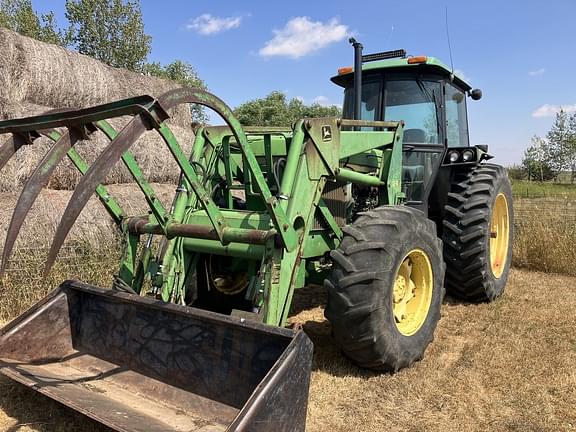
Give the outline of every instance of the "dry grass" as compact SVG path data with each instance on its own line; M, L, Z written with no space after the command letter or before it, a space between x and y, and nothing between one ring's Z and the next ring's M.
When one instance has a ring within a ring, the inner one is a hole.
M495 303L475 305L465 304L447 298L435 340L427 351L424 360L394 375L372 373L358 369L340 355L332 343L329 324L323 318L325 295L321 287L311 287L296 294L291 321L300 323L315 343L315 349L307 428L308 432L333 431L488 431L576 431L576 374L573 367L576 362L576 278L513 270L506 294ZM108 430L30 390L0 379L0 431L83 431L102 432Z
M73 278L90 281L103 286L110 286L112 274L118 265L118 238L114 223L96 198L92 197L72 229L59 256L58 261L48 280L43 280L41 274L47 253L58 224L72 192L67 191L43 190L27 217L18 237L7 275L7 279L0 287L0 321L5 321L17 315L46 294L66 278ZM148 208L142 194L134 183L124 185L109 185L108 190L129 215L146 214ZM4 244L5 235L19 193L0 193L0 244ZM169 184L152 184L153 189L166 208L170 204L176 187Z
M42 248L51 245L51 237L73 192L66 190L55 190L43 189L27 217L20 233L21 246L25 248ZM102 205L96 197L93 195L83 210L71 233L70 238L76 240L82 239L95 246L101 244L96 241L101 237L108 244L114 235L114 223ZM107 189L111 196L115 198L122 208L130 215L147 214L149 208L139 188L134 184L119 184L117 185L108 185ZM21 192L17 191L0 193L0 244L3 245L5 232L8 226L15 204ZM176 188L175 184L160 184L152 183L151 186L159 199L166 208L170 205Z
M516 225L514 248L514 266L545 272L566 274L576 276L576 247L576 201L557 197L544 199L515 199Z
M178 87L177 83L108 66L90 57L73 52L58 46L41 42L5 29L0 29L0 106L0 114L4 117L15 117L15 110L19 110L18 104L24 101L35 104L60 108L70 107L77 108L98 104L136 95L147 94L157 97L169 90ZM172 112L172 122L184 126L190 126L190 113L187 105L182 105Z
M79 241L70 242L61 252L58 260L48 277L44 278L41 273L44 266L47 250L29 249L18 249L13 258L13 263L7 275L0 285L0 291L2 298L0 302L0 322L4 322L15 317L50 292L65 280L71 278L88 281L98 286L111 286L113 274L118 271L118 265L120 257L118 244L108 239L107 245L94 247L91 243Z
M359 370L338 353L331 341L329 324L323 319L323 307L325 296L321 289L300 296L295 309L302 309L291 321L301 323L316 345L307 431L488 431L563 431L576 430L576 374L574 370L576 359L576 278L514 270L506 294L494 304L470 305L447 299L443 307L443 314L435 338L423 361L395 375L381 375Z
M296 293L290 322L301 324L315 345L307 428L309 432L332 431L497 431L576 431L576 334L576 278L514 269L504 296L491 304L470 305L447 297L434 341L421 362L394 375L374 373L358 369L339 353L330 336L330 326L323 315L326 296L322 287L310 287ZM49 242L50 232L71 192L64 191L44 191L26 229L15 262L20 268L6 282L4 295L0 296L0 323L15 316L66 278L72 277L108 287L118 259L112 236L101 237L103 232L111 232L106 215L94 199L79 220L68 245L49 280L44 281L33 271L44 258L22 246L29 242ZM103 432L109 430L24 387L0 377L0 430L16 432L56 432L73 431ZM551 205L547 204L530 219L523 214L515 245L515 262L533 266L535 262L563 263L561 270L572 269L569 244L574 244L573 231L558 231L568 220L541 213ZM132 185L114 185L109 188L133 212L143 211L145 205L141 199L134 199L136 188ZM0 199L5 205L0 210L0 221L6 221L16 198L15 194L3 194ZM153 185L166 203L173 192L173 186Z

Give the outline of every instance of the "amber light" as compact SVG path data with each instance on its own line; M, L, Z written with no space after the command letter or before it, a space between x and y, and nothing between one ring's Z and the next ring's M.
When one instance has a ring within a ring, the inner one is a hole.
M338 69L338 74L340 75L350 73L353 71L353 67L349 66L345 67L342 67Z
M414 56L416 57L412 57L408 58L407 63L410 64L426 63L427 61L427 56Z

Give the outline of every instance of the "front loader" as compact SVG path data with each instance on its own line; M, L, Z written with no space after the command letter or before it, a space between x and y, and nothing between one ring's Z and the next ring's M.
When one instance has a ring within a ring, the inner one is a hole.
M110 291L70 280L0 332L0 368L1 372L118 430L304 430L312 347L302 331L284 329L295 290L320 282L328 291L326 314L332 325L334 339L345 355L361 367L394 372L420 359L433 336L445 290L471 301L491 301L503 292L510 265L512 230L512 205L509 182L503 168L485 162L490 157L485 146L468 146L466 95L478 100L480 94L433 57L407 57L403 50L362 56L361 45L354 40L355 68L342 68L332 80L344 88L343 118L299 119L292 127L242 127L226 104L210 93L190 88L174 90L157 99L143 96L80 110L53 112L40 116L0 122L0 133L12 133L11 138L0 150L0 170L13 154L42 135L56 142L24 187L6 236L1 272L5 270L22 221L58 163L67 156L83 175L63 215L50 250L45 271L49 271L71 227L92 194L96 193L124 237L124 251ZM182 173L170 208L162 206L129 150L148 129L158 131ZM185 155L166 122L170 108L189 103L204 105L220 114L226 126L199 127L190 154ZM121 160L129 170L149 206L148 214L127 215L102 184L108 172ZM111 142L90 167L74 149L75 142L103 132ZM107 119L129 115L134 117L120 132L113 129Z

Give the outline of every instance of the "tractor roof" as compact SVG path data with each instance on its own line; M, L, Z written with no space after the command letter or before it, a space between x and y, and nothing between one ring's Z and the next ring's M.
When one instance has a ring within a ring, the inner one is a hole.
M363 56L362 72L384 70L388 70L397 72L401 71L404 72L411 71L439 73L441 75L449 76L453 75L453 80L464 90L469 90L472 88L462 77L455 73L445 64L434 57L422 56L413 57L413 56L406 57L404 49L395 51L373 54ZM331 78L331 81L340 86L344 87L354 75L353 67L345 67L338 70L339 74ZM397 54L400 55L389 58L385 56Z

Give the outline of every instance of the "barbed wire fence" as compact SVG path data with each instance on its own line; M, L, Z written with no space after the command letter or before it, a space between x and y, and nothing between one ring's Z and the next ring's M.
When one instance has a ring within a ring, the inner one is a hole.
M120 245L121 241L119 233L109 230L102 226L95 227L91 226L89 230L77 229L74 238L67 239L59 252L49 279L64 278L56 283L63 282L65 278L92 278L103 279L97 275L104 270L111 275L118 271L117 265L121 250ZM40 287L45 280L44 270L52 239L54 234L48 227L43 237L36 233L34 236L27 232L24 241L18 242L7 264L5 275L6 279L0 282L0 289L3 281L9 280L11 286L20 283ZM4 238L0 242L0 255L3 251ZM114 268L109 268L111 263L114 263ZM31 237L37 237L33 242Z
M561 193L534 192L528 190L514 193L514 208L516 224L521 225L528 220L543 219L548 219L552 222L568 223L572 223L576 224L576 195Z
M515 191L513 196L514 200L515 225L518 230L528 227L536 222L553 226L558 224L573 226L576 237L576 194L572 195L559 193L552 193L534 192L527 189L523 191ZM33 246L26 244L18 247L9 262L6 274L13 280L25 279L29 281L36 281L40 282L43 278L43 271L46 257L49 250L49 243L41 242ZM86 262L93 254L94 259L103 257L101 253L90 254L90 245L74 242L66 242L62 248L57 258L56 265L68 269L72 278L75 269L86 268ZM108 232L105 236L109 239L108 251L119 251L118 238ZM112 273L118 269L105 269ZM99 247L95 246L91 251L97 251ZM2 252L3 240L0 246L0 253ZM51 237L50 233L46 233L46 238Z

